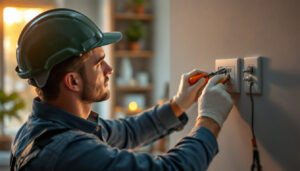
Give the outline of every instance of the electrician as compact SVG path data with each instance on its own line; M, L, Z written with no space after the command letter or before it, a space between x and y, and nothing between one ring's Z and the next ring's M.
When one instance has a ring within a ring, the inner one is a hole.
M109 76L113 71L112 67L105 61L105 54L102 47L120 40L122 36L119 32L102 33L100 29L86 16L76 11L69 9L52 9L37 16L25 26L18 40L17 57L18 65L15 70L22 79L27 79L30 85L36 87L37 97L33 99L33 112L18 132L12 144L10 166L12 170L125 170L198 170L206 170L213 157L218 153L218 147L216 138L233 105L231 97L226 91L223 84L216 84L224 76L214 76L207 84L203 78L195 84L191 86L188 82L188 78L192 76L203 72L195 70L182 76L177 94L166 104L155 106L139 115L125 119L115 120L104 120L91 110L92 103L108 100L110 96L110 92L108 88ZM198 115L195 125L189 134L184 137L172 148L164 154L154 156L150 154L133 152L128 149L148 144L173 132L181 129L187 122L186 110L198 100Z

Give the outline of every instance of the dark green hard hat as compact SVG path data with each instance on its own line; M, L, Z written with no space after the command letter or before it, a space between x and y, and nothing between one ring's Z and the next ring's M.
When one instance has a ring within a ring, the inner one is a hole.
M85 53L97 47L102 46L116 42L122 38L122 34L119 32L114 32L102 33L100 29L86 16L76 11L70 9L61 8L57 9L53 9L42 13L33 19L25 26L20 35L18 42L17 53L16 52L18 66L16 67L16 71L21 78L34 80L38 87L42 88L46 83L50 72L53 67L54 66L71 57Z

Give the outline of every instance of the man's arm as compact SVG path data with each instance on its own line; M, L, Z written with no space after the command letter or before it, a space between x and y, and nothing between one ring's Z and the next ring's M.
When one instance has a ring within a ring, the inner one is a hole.
M196 122L196 125L194 126L205 127L207 129L217 138L221 128L220 127L216 121L208 117L202 116L204 117L199 117Z
M187 117L185 113L180 113L180 118L184 119L178 119L172 109L172 105L169 103L162 105L158 105L149 110L145 111L141 115L130 117L126 119L114 120L106 120L100 119L100 124L103 128L102 132L105 139L107 143L113 147L124 148L135 148L135 147L147 144L166 135L167 135L176 130L183 128L187 121Z
M104 170L108 171L113 170L141 170L146 171L150 170L157 171L163 170L165 171L184 170L199 171L206 170L213 157L217 154L218 148L215 136L207 129L196 124L194 128L189 135L183 138L172 148L168 152L161 155L154 156L146 153L137 153L124 150L120 150L116 148L113 148L102 142L96 137L86 137L85 135L81 135L83 139L74 142L67 146L60 156L57 164L55 168L57 170Z

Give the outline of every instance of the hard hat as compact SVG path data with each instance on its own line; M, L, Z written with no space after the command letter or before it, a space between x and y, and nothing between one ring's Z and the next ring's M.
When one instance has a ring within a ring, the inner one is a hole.
M16 67L16 71L21 78L28 79L34 79L38 87L43 88L47 81L51 69L56 65L73 56L79 55L89 51L97 47L102 46L116 42L122 38L122 34L119 32L114 32L102 33L100 29L86 16L76 11L70 9L60 8L46 11L37 16L28 23L21 32L18 42L17 51L16 53L18 66Z

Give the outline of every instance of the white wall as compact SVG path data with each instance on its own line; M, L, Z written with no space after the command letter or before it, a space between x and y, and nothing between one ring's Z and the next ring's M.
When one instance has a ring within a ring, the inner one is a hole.
M97 15L98 7L98 1L100 0L64 0L64 7L73 9L79 11L89 17L92 21L96 22L98 21L98 17L101 17Z
M170 82L170 0L155 0L154 3L154 49L155 53L154 62L154 78L153 76L154 84L154 104L157 103L157 99L162 99L165 94L165 90L166 84Z
M300 86L300 52L299 48L300 42L300 1L294 0L285 1L281 0L228 0L224 1L216 0L171 0L171 47L171 86L170 92L173 96L176 92L181 72L189 71L196 67L208 71L214 70L215 59L222 58L230 58L250 56L265 56L263 72L263 95L254 98L255 106L255 128L262 165L264 170L269 171L286 170L295 171L300 169L300 121L299 108ZM233 96L235 105L218 138L220 152L211 164L209 170L250 170L252 158L250 122L250 98L244 93ZM189 125L181 132L171 136L171 146L175 144L178 139L186 134L194 123L197 113L197 109L194 105L188 112L190 118Z

